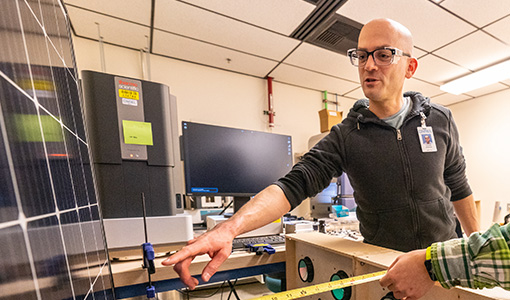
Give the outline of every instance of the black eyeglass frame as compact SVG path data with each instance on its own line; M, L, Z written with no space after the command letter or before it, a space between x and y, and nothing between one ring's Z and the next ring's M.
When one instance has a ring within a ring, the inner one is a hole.
M390 65L394 63L398 62L398 60L395 61L395 57L400 57L402 56L411 57L411 55L402 51L400 49L392 47L382 47L384 48L379 48L374 50L370 52L365 50L360 50L356 48L354 48L347 50L347 55L350 59L351 64L356 67L363 66L365 65L368 60L368 59L371 55L373 59L375 64L379 66L383 66ZM374 53L380 50L387 50L391 51L392 55L390 62L387 64L377 64L376 60L374 56ZM353 54L356 51L362 51L366 53L367 57L363 64L355 64Z

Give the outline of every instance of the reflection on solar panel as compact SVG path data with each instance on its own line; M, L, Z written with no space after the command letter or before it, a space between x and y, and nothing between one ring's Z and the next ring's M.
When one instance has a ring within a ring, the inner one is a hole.
M111 276L105 249L98 206L94 189L83 122L75 65L65 10L58 0L4 0L1 5L3 13L0 22L0 122L0 299L114 299Z

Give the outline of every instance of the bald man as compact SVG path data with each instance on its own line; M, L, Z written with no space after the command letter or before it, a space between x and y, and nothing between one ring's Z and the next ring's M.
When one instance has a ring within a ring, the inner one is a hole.
M298 164L285 176L259 193L227 221L219 224L214 229L191 241L180 251L163 262L164 265L172 265L184 283L192 289L198 284L198 280L190 276L189 265L195 256L207 253L212 259L202 272L202 280L208 281L230 254L234 237L274 221L309 197L318 193L328 186L332 179L346 172L353 187L361 233L367 243L403 251L425 248L433 242L442 241L456 237L455 229L454 208L467 234L478 230L472 194L465 175L465 162L462 154L457 130L450 111L443 107L430 103L429 99L416 92L403 93L404 80L412 77L418 65L417 60L412 57L413 43L411 33L402 25L389 19L376 19L366 24L361 31L358 42L358 48L349 50L348 55L353 65L358 68L361 86L367 99L358 100L344 120L331 128L330 133L308 152ZM434 145L422 148L420 135L431 134Z

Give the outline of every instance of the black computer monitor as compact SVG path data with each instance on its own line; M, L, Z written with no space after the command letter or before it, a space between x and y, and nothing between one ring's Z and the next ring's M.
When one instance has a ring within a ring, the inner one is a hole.
M253 196L288 172L292 166L292 143L291 136L226 127L188 122L183 121L182 126L182 154L184 162L186 194L190 196L227 196L242 197Z

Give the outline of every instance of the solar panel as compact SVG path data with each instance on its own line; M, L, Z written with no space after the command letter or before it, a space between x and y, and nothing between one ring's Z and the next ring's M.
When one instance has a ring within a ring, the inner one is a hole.
M0 299L114 299L112 281L105 246L99 209L94 188L87 141L85 134L76 70L65 9L58 0L3 0L2 5L2 15L0 22L0 122Z

